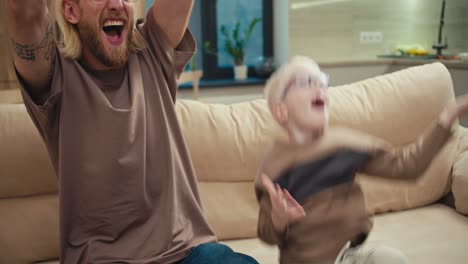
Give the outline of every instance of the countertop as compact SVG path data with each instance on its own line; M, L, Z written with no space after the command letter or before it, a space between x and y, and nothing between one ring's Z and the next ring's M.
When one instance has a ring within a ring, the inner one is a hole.
M444 64L447 68L454 69L464 69L468 70L468 60L448 60L426 59L404 58L377 58L373 59L347 58L342 59L338 59L318 61L319 65L324 68L340 67L359 66L385 65L403 65L412 66L431 63L436 62L440 62Z

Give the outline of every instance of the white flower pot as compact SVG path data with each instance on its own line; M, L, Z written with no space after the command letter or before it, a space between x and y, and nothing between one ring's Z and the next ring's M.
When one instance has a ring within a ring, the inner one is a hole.
M238 80L243 80L247 79L248 68L247 65L239 65L241 66L236 66L234 67L234 71L235 79Z

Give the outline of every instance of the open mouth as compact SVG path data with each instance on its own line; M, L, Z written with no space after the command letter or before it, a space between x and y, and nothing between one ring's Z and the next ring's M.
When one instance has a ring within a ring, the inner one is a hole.
M103 31L107 37L108 41L113 45L118 45L122 44L123 40L122 36L123 34L125 22L121 20L106 20L102 28Z
M319 98L312 100L312 107L315 109L323 110L325 107L325 101L323 99Z

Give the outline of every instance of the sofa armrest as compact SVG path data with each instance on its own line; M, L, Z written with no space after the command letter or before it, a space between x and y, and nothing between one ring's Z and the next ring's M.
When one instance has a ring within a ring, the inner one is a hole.
M453 178L452 185L452 190L455 202L455 207L458 212L463 214L468 215L468 128L463 127L459 126L459 135L458 150L454 161L452 173Z

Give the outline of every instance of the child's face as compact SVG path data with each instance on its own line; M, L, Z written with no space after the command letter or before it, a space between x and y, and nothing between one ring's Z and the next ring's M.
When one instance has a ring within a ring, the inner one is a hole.
M310 131L311 133L323 130L328 124L328 98L327 87L309 72L305 69L298 69L293 76L291 76L287 84L283 99L284 106L286 107L289 121L294 123L299 128L304 131Z

